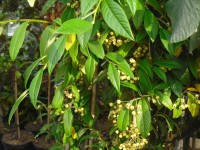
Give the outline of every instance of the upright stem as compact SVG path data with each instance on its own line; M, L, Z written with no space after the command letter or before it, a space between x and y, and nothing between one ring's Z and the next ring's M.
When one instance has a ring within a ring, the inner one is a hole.
M50 81L51 79L49 74L48 76L48 96L47 109L48 109L47 112L48 110L47 115L47 124L51 123L50 122L50 111L51 111L49 107L51 103L51 86Z
M17 72L15 64L13 69L14 73L14 99L17 100L18 94L17 79L17 75L16 74ZM20 131L19 120L19 114L18 109L17 107L15 114L15 122L17 127L16 128L17 136L19 140L21 137Z

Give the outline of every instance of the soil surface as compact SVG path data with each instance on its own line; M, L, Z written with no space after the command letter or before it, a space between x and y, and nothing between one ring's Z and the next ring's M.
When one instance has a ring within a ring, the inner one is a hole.
M31 132L22 130L21 133L21 139L18 139L17 137L17 133L15 132L8 133L3 135L2 139L2 143L3 142L10 145L23 145L27 143L32 142L34 140L34 136Z
M51 147L55 144L55 140L50 139L46 139L45 136L41 136L39 137L33 141L34 148L35 147L45 149L49 149Z
M28 122L25 126L24 128L29 131L34 132L32 133L37 134L45 123L45 122L31 121L32 122Z

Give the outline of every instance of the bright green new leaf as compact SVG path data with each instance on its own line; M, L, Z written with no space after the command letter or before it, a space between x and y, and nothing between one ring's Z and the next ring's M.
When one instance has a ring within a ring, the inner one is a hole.
M131 120L130 115L130 111L126 109L122 109L119 114L118 118L117 119L117 126L120 131L122 131L126 130L126 127L130 125L130 118Z
M33 70L38 64L41 60L45 58L46 57L42 57L40 58L35 61L27 68L26 69L23 76L25 80L24 82L25 84L25 88L26 88L28 80Z
M37 99L39 92L42 81L43 71L45 70L41 69L36 73L36 74L32 81L31 81L29 89L29 97L30 95L31 102L36 109Z
M11 121L11 120L15 112L20 104L28 94L28 90L27 90L23 92L18 99L17 99L12 107L11 111L10 111L8 120L9 126Z
M102 45L99 41L93 41L89 42L89 48L91 52L99 58L102 59L105 57L104 49Z
M182 110L181 109L173 108L173 118L177 118L181 116L182 114Z
M84 16L92 9L95 4L97 4L98 0L82 0L81 3L81 12L82 16Z
M167 82L167 79L166 74L164 70L159 68L160 67L155 67L154 65L153 69L154 73L156 73L159 78L160 78L165 82Z
M126 43L119 47L119 50L116 52L123 57L126 57L128 54L132 49L134 45L134 43L133 42L130 42Z
M133 17L135 15L136 11L136 1L134 0L126 0L127 3L131 11Z
M64 127L65 133L67 137L71 136L72 131L71 133L72 129L73 119L73 115L71 110L66 110L64 113L63 119L64 123Z
M9 53L12 61L15 61L16 58L18 53L19 53L20 48L21 48L25 38L26 30L26 29L28 26L29 25L28 22L25 22L23 23L18 27L14 33L14 34L11 40L9 48Z
M92 29L94 28L92 28L86 32L82 33L77 35L78 39L79 42L82 49L86 49L92 33Z
M94 58L91 56L90 55L86 61L85 66L85 70L86 76L89 82L93 82L92 81L95 71L97 62L96 62L95 58Z
M44 15L52 6L57 0L49 0L47 1L46 1L42 9L42 15Z
M189 92L187 92L188 98L188 103L187 101L188 107L188 108L192 116L195 117L199 114L199 110L200 108L198 103L196 103L197 98L192 94Z
M141 99L138 103L138 105L140 109L137 109L137 117L136 115L137 128L138 128L140 132L143 137L147 137L151 129L151 115L149 107L145 99Z
M120 92L120 79L119 74L116 67L113 65L115 64L109 63L108 70L108 75L109 79L114 87L117 91L119 94Z
M145 5L143 0L134 0L134 4L136 5L135 8L136 6L136 11L134 16L133 17L133 22L135 26L136 29L138 29L141 25L143 22L145 11Z
M134 39L130 25L126 15L124 11L119 4L112 0L104 0L102 3L102 14L105 21L108 26L117 33L131 40L135 40Z
M166 49L169 53L169 54L173 55L174 49L174 47L172 43L170 43L170 33L164 29L160 29L160 38L162 43Z
M144 17L144 26L146 31L150 38L152 42L154 42L157 36L158 32L158 23L154 15L150 10L146 10Z
M78 42L76 41L69 50L70 57L71 57L73 62L76 63L78 63Z
M157 95L159 96L159 99L162 104L170 110L172 110L173 106L173 104L170 98L170 95L157 91L156 94Z
M4 28L2 27L4 26L0 26L0 36L2 33Z
M75 98L75 102L78 102L80 99L80 94L78 89L75 85L71 85L72 91L73 95L74 93Z
M64 99L65 98L64 93L60 86L56 88L54 96L52 102L52 108L54 108L58 109L62 107Z
M58 33L65 34L80 34L88 31L93 27L92 23L89 22L81 19L79 18L74 18L76 19L72 19L68 20L61 25L57 30L56 32Z
M118 53L110 52L106 54L106 57L110 60L117 64L117 67L124 73L132 78L134 78L133 72L132 71L129 65L125 59L120 55Z
M167 12L172 24L172 33L170 41L173 43L179 42L184 40L191 36L192 34L196 32L199 25L200 15L200 5L199 0L169 0L166 5L166 8Z
M33 7L35 2L35 0L27 0L30 6Z
M152 79L153 78L153 74L151 66L147 60L148 59L143 59L139 61L138 60L138 64L141 69L145 72L146 72L147 75Z
M47 68L48 66L48 72L50 76L55 66L58 62L62 56L65 50L66 38L66 36L64 35L60 37L59 38L59 39L50 46L49 52L47 58L48 56Z

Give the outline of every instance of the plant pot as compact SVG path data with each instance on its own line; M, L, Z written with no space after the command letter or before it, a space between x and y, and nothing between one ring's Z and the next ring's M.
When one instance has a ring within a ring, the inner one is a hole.
M34 138L34 136L31 132L27 131L23 131L25 130L21 131L21 139L17 139L17 135L16 132L13 132L5 134L2 137L2 142L4 149L5 150L33 150L33 147L32 142Z
M27 123L24 127L26 130L31 132L35 135L37 135L42 127L45 123L46 122L33 121L31 121Z
M36 150L47 150L52 146L55 144L55 140L49 139L51 140L47 140L44 135L42 136L41 136L37 138L33 141L33 145L35 149Z

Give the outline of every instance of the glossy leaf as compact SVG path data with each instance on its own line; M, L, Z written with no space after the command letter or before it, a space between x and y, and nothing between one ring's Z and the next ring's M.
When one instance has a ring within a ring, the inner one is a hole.
M74 18L76 19L72 19L68 20L61 25L57 30L56 32L58 33L65 34L80 34L88 31L92 28L92 24L90 22L83 20L79 18Z
M195 117L199 114L199 108L200 110L199 104L196 103L196 99L197 100L195 96L189 92L187 92L188 97L188 101L187 105L188 103L188 108L192 116Z
M166 49L169 53L169 54L173 55L174 49L174 47L172 43L170 43L170 36L171 36L169 32L164 29L160 29L160 38L162 43Z
M58 62L62 56L64 52L65 48L66 40L66 36L64 35L60 37L59 38L59 39L51 45L49 50L48 57L48 61L47 63L48 71L49 74L50 76L55 66Z
M182 64L178 61L174 59L166 59L164 60L159 60L154 62L154 64L159 66L162 67L173 69L174 68L181 68L182 66Z
M65 47L67 51L72 47L76 40L76 34L70 34L66 35L66 46Z
M82 33L77 35L80 45L82 48L82 49L86 49L91 35L92 33L92 28L86 32Z
M104 50L102 44L98 41L92 41L90 42L89 43L89 48L92 53L98 57L98 58L103 59L105 56Z
M9 126L11 121L11 120L15 112L18 108L20 104L28 94L28 90L27 90L23 92L15 102L13 106L12 107L11 111L10 111L8 120Z
M71 134L71 130L73 122L73 116L72 111L68 109L68 111L67 109L64 113L63 119L64 123L64 128L66 136L69 137Z
M137 110L136 123L137 121L137 128L138 128L140 132L143 137L147 137L151 129L151 115L149 107L145 99L141 99L138 103L138 106L141 106L140 109Z
M116 67L111 63L110 63L108 67L108 75L109 79L114 87L117 91L119 94L120 92L120 79L119 74Z
M147 75L152 79L153 78L153 74L151 66L147 60L148 59L143 59L139 61L138 60L138 64L141 69L145 72L146 72Z
M172 110L173 106L173 104L170 98L170 95L164 94L166 93L158 92L155 94L158 95L160 98L159 99L162 104L170 110Z
M52 108L54 108L58 109L62 107L64 99L65 99L64 92L61 88L60 86L56 88L54 96L52 102Z
M156 73L159 78L160 78L165 82L167 82L167 79L166 74L164 70L159 68L160 67L155 67L154 65L153 70L155 73Z
M47 1L46 1L42 9L42 15L44 15L52 6L57 0L49 0Z
M130 118L131 120L130 115L130 111L126 109L122 109L119 114L119 115L117 119L117 126L120 131L122 131L126 130L126 128L130 123Z
M105 21L108 26L117 33L131 40L135 40L134 39L130 25L126 15L124 11L119 4L112 0L104 0L102 3L102 14Z
M29 25L28 22L25 22L21 24L15 31L11 40L9 48L9 53L12 61L15 61L16 58L18 53L19 53L20 48L21 48L25 38L26 30L26 29L28 26Z
M136 1L130 0L126 0L127 3L130 9L133 16L135 15L136 11Z
M35 0L27 0L30 6L33 7L35 2Z
M82 0L81 3L81 12L82 16L84 16L92 9L95 4L97 4L98 0Z
M199 25L200 15L200 5L199 0L179 0L173 1L175 0L169 0L166 5L166 8L167 12L172 24L172 33L170 41L173 43L179 42L184 40L191 36L194 32L195 33Z
M95 71L96 67L96 63L97 63L95 59L96 58L94 58L91 56L90 55L86 61L85 66L85 70L86 76L89 82L93 82L92 81Z
M158 23L154 15L151 11L147 10L146 11L144 17L144 26L146 31L150 38L152 42L154 42L157 36L158 32Z
M183 84L181 83L177 80L169 76L168 79L169 77L168 81L168 85L169 84L171 89L174 93L175 94L179 97L183 96L182 95L183 89Z
M35 108L36 108L38 93L39 95L40 85L41 87L43 73L43 69L40 69L36 74L32 81L31 81L29 89L29 97L30 95L31 102Z
M182 110L180 109L174 108L173 111L173 118L177 118L181 116L182 114Z
M121 86L123 86L131 89L137 92L140 92L139 88L134 84L131 83L126 81L121 81Z

